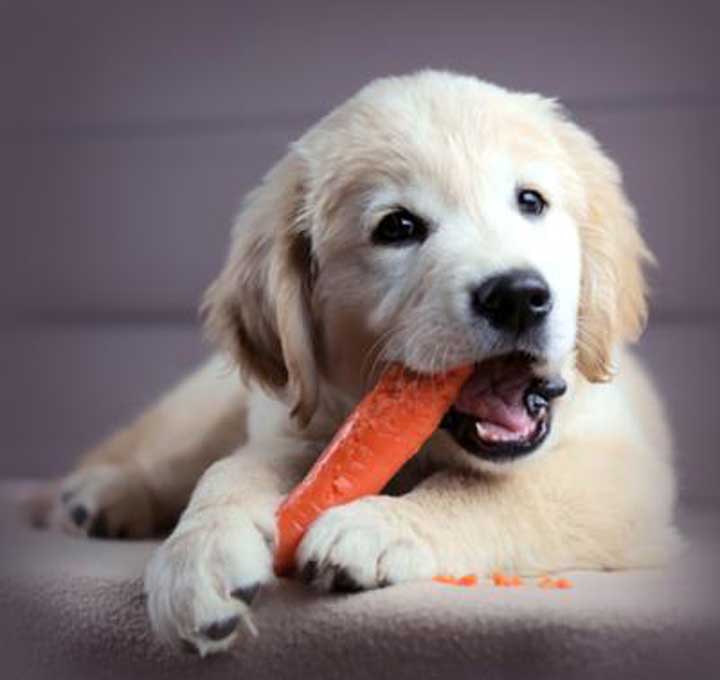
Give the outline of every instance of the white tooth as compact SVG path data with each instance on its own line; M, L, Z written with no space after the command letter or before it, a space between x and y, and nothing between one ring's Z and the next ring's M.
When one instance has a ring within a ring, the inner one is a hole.
M512 432L498 431L494 429L486 428L482 421L476 421L475 424L477 436L481 439L486 441L495 443L500 442L509 442L519 440L527 440L535 433L535 424L531 424L525 427L522 432Z
M476 424L476 432L479 438L484 439L491 439L492 435L486 431L481 422L476 421L475 426Z

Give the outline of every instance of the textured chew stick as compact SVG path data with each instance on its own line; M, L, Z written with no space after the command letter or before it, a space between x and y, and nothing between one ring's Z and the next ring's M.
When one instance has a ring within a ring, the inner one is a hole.
M376 386L353 411L304 479L289 495L277 511L277 541L274 566L277 576L286 574L293 570L295 551L302 537L312 522L327 509L367 495L378 493L434 432L473 370L471 366L454 369L445 374L432 376L418 375L399 365L392 365L385 372Z

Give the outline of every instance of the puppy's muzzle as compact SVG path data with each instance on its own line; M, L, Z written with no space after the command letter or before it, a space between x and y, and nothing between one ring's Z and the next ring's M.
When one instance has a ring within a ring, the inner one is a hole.
M471 303L474 314L486 320L497 330L517 336L543 324L552 307L552 297L548 284L540 274L532 270L524 269L510 271L489 278L471 292Z

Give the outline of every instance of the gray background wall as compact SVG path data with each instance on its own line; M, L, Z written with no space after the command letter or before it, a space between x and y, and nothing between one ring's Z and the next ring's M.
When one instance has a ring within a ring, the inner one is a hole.
M720 478L718 405L720 292L717 262L720 233L717 39L720 11L713 2L511 0L408 2L137 2L11 0L0 4L0 317L0 476L59 474L79 452L137 411L205 354L194 315L199 296L223 259L231 219L241 197L306 126L373 77L432 66L472 72L505 85L559 97L599 137L625 170L627 185L662 268L652 276L655 292L652 322L641 348L665 393L677 433L683 494L695 500L717 498Z

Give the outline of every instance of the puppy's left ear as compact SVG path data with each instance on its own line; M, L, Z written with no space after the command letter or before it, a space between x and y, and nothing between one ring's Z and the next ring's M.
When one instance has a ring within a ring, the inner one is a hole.
M577 364L582 373L590 382L604 382L612 379L616 371L614 363L615 348L620 342L636 340L643 331L647 316L647 288L643 266L654 261L639 231L635 211L624 193L621 174L617 166L602 150L596 140L569 120L562 118L559 122L559 138L568 155L581 185L580 192L585 198L574 207L579 226L582 252L581 290L578 315Z
M223 269L206 294L202 310L208 335L234 357L244 378L253 380L290 401L291 413L305 426L317 407L318 389L316 350L311 310L313 263L310 238L304 220L304 164L295 151L291 151L266 176L260 186L248 196L234 226L231 248Z

